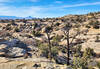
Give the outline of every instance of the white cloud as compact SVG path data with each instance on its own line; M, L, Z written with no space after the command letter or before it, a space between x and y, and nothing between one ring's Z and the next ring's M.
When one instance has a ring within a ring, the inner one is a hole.
M52 11L56 10L54 11L58 10L54 7L48 6L43 7L45 6L25 6L19 7L11 6L3 4L0 3L0 8L1 6L0 11L0 15L11 16L25 17L29 16L38 17L53 17L57 15L54 13L49 12Z
M40 7L35 6L27 7L17 7L19 8L12 6L10 6L0 5L1 9L0 7L0 15L13 16L20 16L24 17L29 16L37 16L38 17L40 15L39 12L40 11L43 9Z
M66 8L77 7L85 6L96 5L100 5L100 2L96 2L92 3L85 3L72 5L66 5L62 6L62 8Z

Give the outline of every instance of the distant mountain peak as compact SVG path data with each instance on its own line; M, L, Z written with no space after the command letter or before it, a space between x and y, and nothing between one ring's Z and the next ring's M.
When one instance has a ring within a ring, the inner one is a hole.
M32 19L36 17L29 16L24 18L27 19Z
M23 18L25 17L21 17L13 16L0 16L0 19L25 19ZM24 18L26 19L32 19L36 17L29 16L27 17Z

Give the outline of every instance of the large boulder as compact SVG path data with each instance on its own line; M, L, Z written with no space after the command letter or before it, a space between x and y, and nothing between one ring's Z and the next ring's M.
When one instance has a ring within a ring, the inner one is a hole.
M8 43L9 46L16 46L16 44L20 41L17 39L11 39Z
M27 50L29 48L27 47L28 45L21 41L17 39L13 39L8 42L8 47L6 48L13 48L14 47L23 49Z
M18 57L23 56L30 51L34 50L32 51L37 52L38 52L38 49L33 46L30 45L29 48L27 44L17 39L12 39L8 41L5 42L7 43L0 44L0 55L4 55L6 57Z
M6 54L10 57L18 57L23 56L26 52L26 50L18 47L14 47L7 49L9 50Z

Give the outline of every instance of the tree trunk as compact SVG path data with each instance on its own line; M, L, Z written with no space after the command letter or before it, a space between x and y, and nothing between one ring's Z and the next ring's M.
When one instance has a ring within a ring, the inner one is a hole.
M70 59L70 52L69 41L69 31L68 29L67 38L67 65L70 65L69 61Z
M50 37L48 33L47 32L48 42L49 50L48 48L49 53L48 55L51 61L52 58L51 53L51 46Z

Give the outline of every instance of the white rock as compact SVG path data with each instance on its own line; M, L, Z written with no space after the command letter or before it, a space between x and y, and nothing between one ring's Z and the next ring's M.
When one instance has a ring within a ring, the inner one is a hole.
M8 53L7 53L9 56L14 57L23 56L26 52L26 50L16 47L11 47L13 48L10 48Z
M5 44L1 44L0 46L0 50L1 50L7 47L7 45Z

